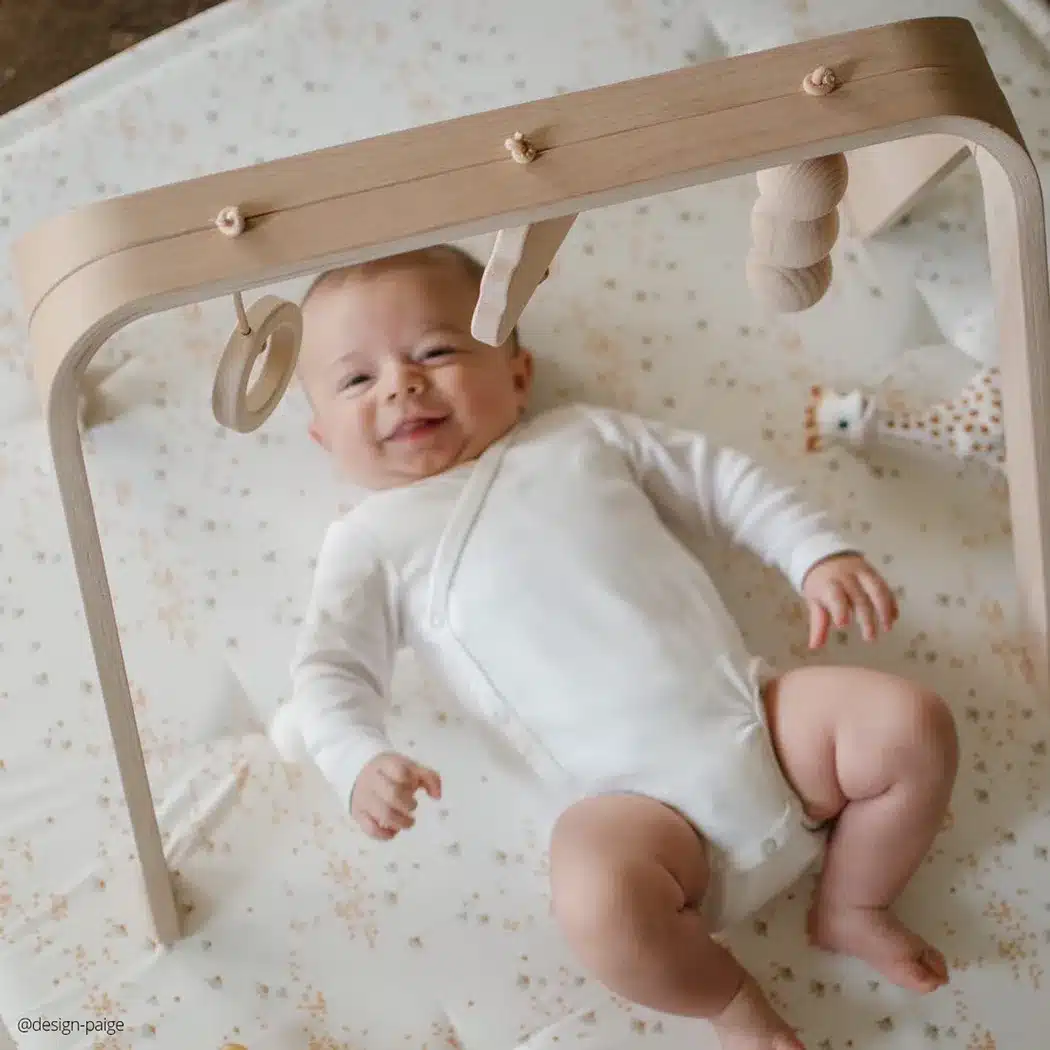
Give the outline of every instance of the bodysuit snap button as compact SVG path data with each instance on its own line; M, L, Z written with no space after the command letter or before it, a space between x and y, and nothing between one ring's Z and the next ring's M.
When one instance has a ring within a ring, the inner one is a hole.
M762 844L762 850L767 859L777 852L777 842L772 838L766 838Z

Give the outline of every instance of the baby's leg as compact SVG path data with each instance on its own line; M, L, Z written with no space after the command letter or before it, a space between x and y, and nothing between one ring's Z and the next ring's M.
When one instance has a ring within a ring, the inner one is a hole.
M904 679L866 669L813 667L789 672L770 685L765 696L772 734L785 774L814 818L836 817L810 919L810 936L819 947L860 957L894 982L917 991L932 991L948 981L944 956L904 926L889 910L922 861L940 827L950 799L958 762L958 746L954 722L946 705L937 696Z
M709 872L704 844L690 825L673 810L649 798L636 795L608 795L585 800L567 810L556 825L551 842L551 880L554 912L569 942L585 966L613 992L656 1011L708 1019L718 1032L724 1050L803 1050L800 1043L731 954L709 937L697 909L707 888Z

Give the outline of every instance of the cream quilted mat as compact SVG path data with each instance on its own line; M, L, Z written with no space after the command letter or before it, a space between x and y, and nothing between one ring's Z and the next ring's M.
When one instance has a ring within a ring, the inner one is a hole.
M234 317L230 301L213 301L132 324L104 352L134 355L101 389L87 459L165 842L187 912L189 936L167 952L148 939L123 805L39 414L25 375L27 346L6 267L0 280L0 1016L26 1050L214 1050L231 1040L255 1050L479 1050L715 1046L706 1025L656 1016L612 998L576 970L548 916L543 847L514 767L462 725L453 698L436 695L408 658L399 672L392 723L398 738L444 774L447 795L411 833L386 846L364 841L313 773L283 766L259 727L286 693L288 657L324 524L349 500L305 436L305 404L294 389L259 433L236 437L209 416L213 369ZM523 332L539 357L539 404L579 396L704 428L763 459L825 503L902 590L903 619L877 649L838 637L824 657L890 668L923 678L953 702L965 756L950 820L902 907L947 952L956 974L949 989L923 1000L875 982L864 968L813 953L802 939L805 884L734 934L735 947L816 1050L1037 1050L1050 1029L1050 807L1046 798L1050 704L1029 685L1017 631L1007 506L1001 487L978 471L899 453L805 455L801 411L811 382L874 382L888 373L904 397L940 396L973 367L961 349L995 355L973 318L987 285L978 184L969 164L923 202L909 224L870 246L839 240L834 288L813 311L790 318L765 316L748 297L743 272L754 179L735 180L593 213L578 222L524 318ZM953 2L534 0L530 3L244 0L196 18L0 122L0 247L47 215L105 196L479 110L913 14L957 12L973 19L1050 186L1050 72L1046 54L997 3ZM806 659L804 621L784 582L738 554L715 569L755 646L781 664Z

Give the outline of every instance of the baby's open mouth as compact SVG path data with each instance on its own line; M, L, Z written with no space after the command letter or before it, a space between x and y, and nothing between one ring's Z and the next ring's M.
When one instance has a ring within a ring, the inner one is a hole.
M448 416L441 417L408 419L399 424L388 436L388 440L401 441L410 441L419 439L428 435L436 430L448 420Z

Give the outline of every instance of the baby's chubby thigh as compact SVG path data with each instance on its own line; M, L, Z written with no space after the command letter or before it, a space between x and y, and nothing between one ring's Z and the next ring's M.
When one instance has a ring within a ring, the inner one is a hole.
M801 681L792 674L771 678L762 685L761 696L770 741L782 774L799 801L809 822L815 826L830 821L839 815L848 801L839 784L836 763L836 738L844 712L834 710L834 701L829 694L849 690L849 676L846 669L821 669L836 672L825 688L812 692L807 681Z
M677 909L700 903L707 886L709 874L706 844L688 821L666 804L640 793L607 793L584 798L565 809L554 824L550 844L550 866L555 909L574 926L586 911L602 910L614 898L623 896L633 883L645 883L646 890L657 887L672 900ZM622 900L614 910L622 911Z
M924 754L923 742L938 739L951 732L951 717L942 700L916 683L891 674L860 667L842 666L800 667L764 683L762 697L772 743L783 773L813 821L828 821L840 815L849 801L872 794L890 777L894 763L906 760L909 753Z
M710 875L708 850L705 842L683 816L662 802L642 794L612 793L589 796L569 806L554 824L550 849L550 874L553 912L566 938L581 963L614 992L658 1010L695 1016L711 1016L723 1009L740 985L740 969L709 941L699 907L707 891Z

